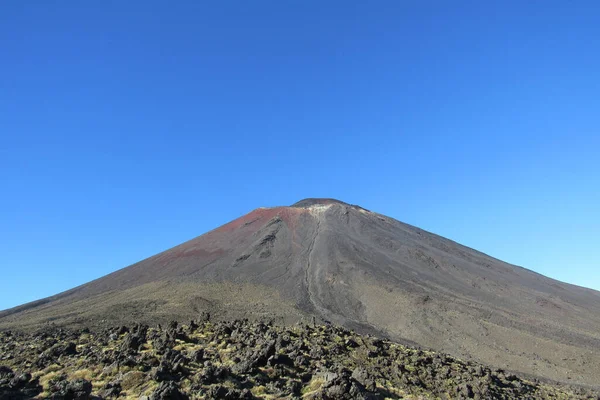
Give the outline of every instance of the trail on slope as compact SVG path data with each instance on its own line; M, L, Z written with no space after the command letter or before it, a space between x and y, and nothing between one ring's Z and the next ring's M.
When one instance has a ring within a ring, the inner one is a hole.
M311 260L313 253L316 241L319 234L321 221L320 220L320 216L317 212L317 214L313 216L316 218L317 224L314 235L308 249L307 256L307 266L305 272L305 284L307 289L308 299L314 310L321 314L323 318L329 311L317 304L316 298L311 288L310 272L312 267Z

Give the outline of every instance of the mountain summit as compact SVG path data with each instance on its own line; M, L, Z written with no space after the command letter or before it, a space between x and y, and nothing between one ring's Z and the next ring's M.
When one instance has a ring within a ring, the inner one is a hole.
M307 207L318 206L332 205L334 204L348 206L353 206L337 199L327 198L306 198L295 203L290 207L309 208Z
M260 208L192 240L89 283L52 297L0 312L0 328L32 328L50 322L67 325L96 325L194 318L205 311L219 318L266 318L286 323L316 319L342 325L363 333L369 333L450 353L461 358L471 358L490 365L562 381L596 385L600 367L600 292L563 283L501 261L452 241L338 199L303 199L289 207Z

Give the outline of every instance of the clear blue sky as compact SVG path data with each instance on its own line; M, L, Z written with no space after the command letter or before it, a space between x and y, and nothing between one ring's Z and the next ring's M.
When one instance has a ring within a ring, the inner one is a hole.
M306 197L335 197L396 218L560 280L600 289L600 4L596 1L378 1L374 2L268 1L210 1L7 1L0 5L0 310L60 292L120 268L203 233L260 206L286 205Z

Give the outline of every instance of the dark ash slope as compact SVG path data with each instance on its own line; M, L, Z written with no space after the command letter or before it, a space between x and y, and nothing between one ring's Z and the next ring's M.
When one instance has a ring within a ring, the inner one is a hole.
M473 358L486 364L567 382L597 384L600 366L600 293L553 280L525 269L508 264L446 239L368 210L331 199L306 199L290 207L261 208L204 235L107 276L57 296L0 313L0 328L32 327L50 321L61 324L88 324L106 320L116 323L191 318L206 309L221 317L268 317L289 322L313 316L365 332L375 333L395 340L412 342L464 358Z

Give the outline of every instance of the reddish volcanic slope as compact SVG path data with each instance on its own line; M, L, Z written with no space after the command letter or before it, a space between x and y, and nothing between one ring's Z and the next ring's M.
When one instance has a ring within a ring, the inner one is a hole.
M172 318L189 318L207 310L219 317L267 317L288 322L317 318L401 341L407 341L500 367L564 381L595 384L600 369L600 293L553 280L525 269L505 263L457 243L360 207L331 199L305 199L289 207L261 208L190 241L99 279L59 295L0 313L0 327L33 327L50 321L61 324L115 323L134 320L156 322Z

